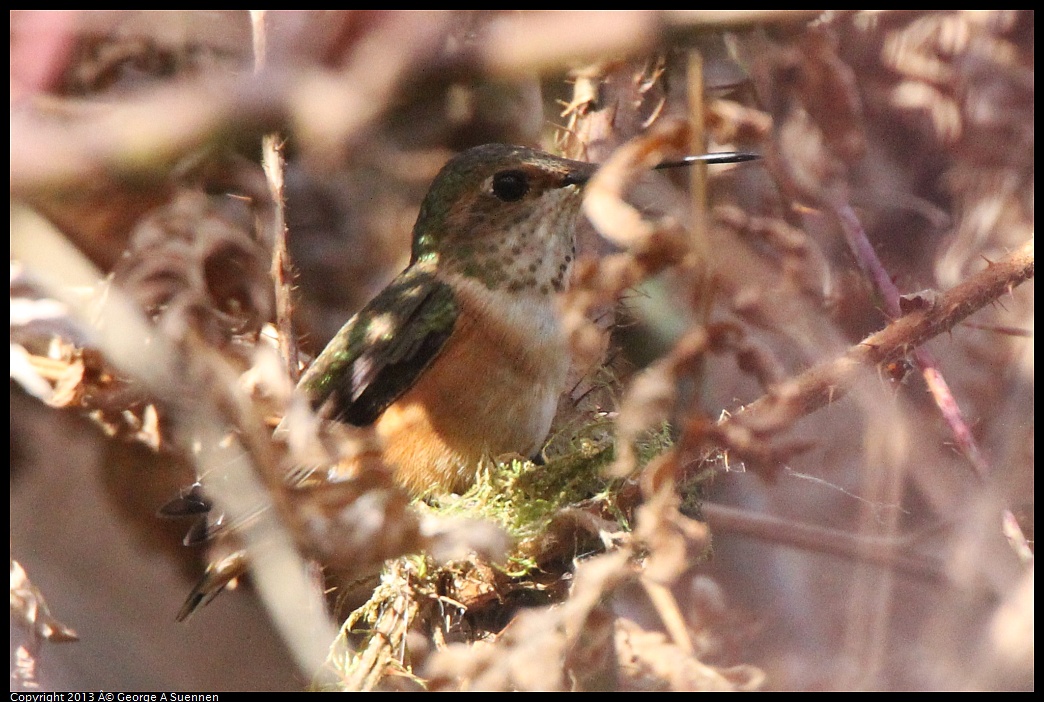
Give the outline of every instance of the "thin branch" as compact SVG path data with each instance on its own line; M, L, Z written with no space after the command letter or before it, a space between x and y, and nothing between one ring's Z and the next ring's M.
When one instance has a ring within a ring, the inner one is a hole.
M295 271L287 245L288 232L285 217L285 202L283 188L284 159L279 135L274 133L263 137L263 167L274 204L271 225L272 264L271 271L275 293L276 309L276 325L278 333L279 350L289 376L294 383L300 378L300 366L296 331L293 321L293 299L292 294Z
M768 542L837 556L848 559L882 566L932 582L948 582L944 564L937 558L925 555L912 556L901 552L902 542L892 538L873 538L811 524L805 524L723 505L705 502L701 506L702 514L713 532L725 531L748 536Z
M272 255L271 274L275 291L276 311L279 350L290 379L296 384L300 374L297 338L293 322L293 305L292 292L294 273L293 263L287 245L287 230L285 213L284 180L285 163L282 150L282 140L277 131L264 135L262 145L262 162L273 206L271 216L267 222ZM266 64L266 11L252 10L251 15L255 57L255 73L262 73Z
M959 448L970 463L979 481L984 481L990 471L988 463L981 451L933 354L925 348L916 348L912 354L914 361L919 368L930 391ZM901 316L900 292L885 269L868 239L864 228L849 204L834 204L833 211L850 246L860 265L870 278L883 300L887 314L893 318Z
M784 407L801 416L809 414L844 395L859 370L903 358L913 349L942 333L947 332L964 319L1034 276L1034 244L1032 238L1018 250L974 275L938 297L934 303L896 319L883 330L868 337L840 357L820 364L806 371L771 394L765 395L730 416L722 425L737 422L748 424L766 414Z

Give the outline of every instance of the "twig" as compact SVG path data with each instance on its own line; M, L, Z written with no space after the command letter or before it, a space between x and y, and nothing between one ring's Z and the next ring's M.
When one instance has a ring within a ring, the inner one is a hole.
M697 276L698 296L702 308L699 312L703 321L709 317L713 300L711 280L708 269L711 258L707 221L708 201L706 168L697 166L691 170L691 239ZM707 150L705 92L705 82L703 58L697 50L689 51L687 70L688 84L687 92L691 127L689 146L691 154L704 154Z
M668 587L649 578L638 579L660 617L674 644L687 654L693 655L695 649L685 623L685 619L676 600Z
M916 348L912 354L915 362L920 369L927 385L958 446L970 463L979 481L985 481L990 469L943 375L933 354L925 348ZM901 315L900 293L872 247L858 218L848 203L834 203L833 211L859 264L868 275L883 300L887 314L894 319Z
M279 134L266 134L263 139L263 166L269 186L274 205L271 226L272 259L271 274L275 291L276 321L280 354L284 361L287 372L292 381L296 383L300 375L299 353L295 328L293 321L293 300L292 293L295 270L287 245L287 229L285 217L285 202L283 192L284 162Z
M1034 554L1016 518L1011 510L1005 509L1002 515L1002 531L1021 562L1026 566L1031 566L1034 561Z
M1034 244L1032 239L1019 249L939 296L935 303L894 320L888 327L866 338L839 358L819 364L786 383L776 393L764 395L721 423L740 422L747 424L783 406L791 410L798 416L809 414L843 395L860 369L900 359L915 348L941 333L948 331L974 312L991 303L1034 276Z
M702 514L712 531L726 531L784 545L833 555L858 561L879 565L933 582L948 582L943 562L931 556L911 556L898 552L903 543L891 538L873 538L810 524L805 524L723 505L706 502L701 505Z
M263 137L262 162L273 205L270 221L265 223L269 228L269 240L272 252L271 274L275 291L276 311L279 351L291 380L296 384L300 374L297 338L293 322L292 282L294 277L294 268L287 246L287 230L285 214L284 181L285 164L282 151L282 140L278 133L272 132ZM266 11L256 10L251 12L255 59L255 73L262 73L266 63L266 30L265 25Z

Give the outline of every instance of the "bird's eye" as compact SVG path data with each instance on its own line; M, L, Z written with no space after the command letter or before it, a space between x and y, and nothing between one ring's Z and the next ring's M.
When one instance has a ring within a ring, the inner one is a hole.
M493 176L492 185L492 190L495 196L506 202L514 202L523 198L529 190L529 183L525 173L517 170L510 170L497 173Z

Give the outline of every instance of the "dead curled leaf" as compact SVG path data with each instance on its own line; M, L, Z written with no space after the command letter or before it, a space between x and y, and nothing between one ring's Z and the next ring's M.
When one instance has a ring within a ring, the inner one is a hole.
M662 632L646 630L631 620L620 618L615 621L615 644L620 665L620 676L628 684L622 689L639 690L711 691L751 691L759 689L765 680L765 673L754 666L744 665L721 668L704 663L672 642Z
M620 147L596 173L587 188L583 206L585 215L605 238L638 256L645 256L659 247L678 246L679 250L670 252L677 254L686 249L683 228L674 220L667 218L649 220L623 199L627 189L670 155L683 153L688 145L688 127L682 122L663 120L655 124L648 132Z
M643 472L641 483L647 500L637 509L635 536L648 550L643 569L643 576L657 583L667 585L673 583L701 557L705 557L710 544L710 532L705 524L683 515L680 511L681 500L675 489L679 471L677 451L670 451L651 462Z
M252 222L245 207L239 208L234 200L212 196L193 190L183 190L165 205L146 216L135 228L128 252L115 267L114 278L171 338L180 339L191 328L214 346L225 347L235 335L256 334L272 312L267 253L251 236Z
M409 506L409 498L394 485L387 471L379 468L366 471L353 479L339 482L326 482L288 492L304 533L299 535L321 561L333 567L347 569L353 578L378 568L384 560L419 548L421 540L417 515Z

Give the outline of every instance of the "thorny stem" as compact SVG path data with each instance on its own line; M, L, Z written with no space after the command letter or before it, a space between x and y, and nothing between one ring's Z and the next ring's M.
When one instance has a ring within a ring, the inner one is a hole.
M813 367L787 383L781 391L763 396L725 420L722 424L737 422L748 424L784 405L802 417L843 396L850 384L853 376L863 368L897 360L932 338L951 329L965 318L1034 276L1034 244L1032 239L1019 249L940 295L934 304L914 311L895 320L884 329L868 337L840 357Z
M919 368L932 395L958 446L970 463L979 481L984 481L990 472L988 463L980 450L944 377L933 354L925 348L916 348L912 354L914 361ZM849 203L834 204L834 212L852 251L863 270L870 278L884 303L886 312L893 319L901 316L899 291L868 240L864 229Z
M284 160L282 154L282 145L278 134L268 134L263 137L263 166L274 204L274 211L271 222L272 258L271 274L275 290L276 306L276 322L280 355L283 359L289 376L295 384L299 378L300 368L297 338L293 321L293 302L292 293L294 269L287 245L287 229L285 221L285 203L283 195L283 180Z
M295 384L299 378L299 359L296 335L292 318L293 306L292 293L293 266L287 246L287 228L285 218L284 177L284 161L282 151L282 143L278 133L268 133L263 138L263 150L262 163L273 204L271 220L262 224L268 225L272 256L271 274L276 298L276 321L279 349L289 376ZM266 35L265 24L266 12L258 10L251 13L255 58L255 74L263 71L266 61Z

